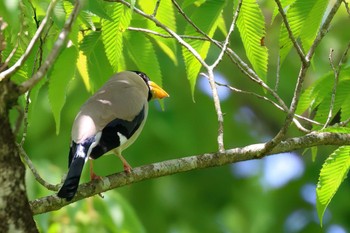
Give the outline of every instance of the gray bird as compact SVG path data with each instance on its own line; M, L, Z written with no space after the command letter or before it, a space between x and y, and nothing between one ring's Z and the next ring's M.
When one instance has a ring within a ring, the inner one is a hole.
M68 202L75 196L83 168L88 158L95 159L112 150L122 161L126 172L130 172L131 167L122 156L121 152L133 143L139 135L145 123L148 112L148 101L156 98L161 99L169 96L163 89L149 79L146 74L136 71L125 71L116 74L109 79L93 96L89 98L81 108L74 121L71 134L72 138L69 155L69 170L67 176L63 185L57 195L61 198L65 198ZM93 172L91 166L91 178L97 177Z

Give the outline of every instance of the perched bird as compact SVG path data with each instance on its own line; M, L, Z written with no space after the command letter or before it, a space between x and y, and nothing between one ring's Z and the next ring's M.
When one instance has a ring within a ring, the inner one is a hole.
M95 159L112 150L122 161L126 172L130 172L131 167L122 156L121 152L133 143L139 135L145 123L148 111L148 101L156 98L161 99L169 96L163 89L149 79L146 74L136 71L125 71L116 74L109 79L93 96L89 98L81 108L74 121L71 134L72 140L69 155L69 170L67 176L63 185L57 195L61 198L65 198L68 202L75 196L78 186L83 167L88 158ZM91 168L91 178L96 177Z

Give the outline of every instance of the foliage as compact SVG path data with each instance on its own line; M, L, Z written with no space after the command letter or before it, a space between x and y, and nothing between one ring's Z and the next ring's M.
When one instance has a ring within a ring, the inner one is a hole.
M295 117L309 133L330 132L349 135L350 104L350 65L345 51L349 50L349 30L344 30L344 24L349 24L345 4L337 13L330 26L322 29L334 1L322 0L280 0L290 28L285 25L277 7L268 1L243 0L183 0L176 4L171 0L106 1L100 0L86 1L77 19L71 28L68 43L51 66L45 78L31 89L28 102L25 95L18 103L24 110L29 102L28 134L25 147L41 174L52 183L58 183L60 174L64 173L68 151L70 126L80 105L114 73L123 70L142 70L154 81L165 86L172 98L165 103L165 112L161 112L158 105L151 106L149 122L139 140L126 153L131 154L131 164L139 165L182 156L216 151L215 136L217 129L213 100L205 94L210 88L205 79L199 78L200 71L207 75L214 70L216 82L222 75L224 81L246 93L242 99L238 91L229 93L227 89L219 89L219 94L228 93L226 97L220 96L225 122L225 141L228 148L264 141L272 137L283 125L287 110L281 111L281 102L288 106L295 95L301 96L296 108ZM317 208L319 218L327 228L335 222L324 217L327 208L337 192L339 197L330 208L340 224L350 227L344 213L349 213L349 203L345 211L341 202L347 202L347 197L339 188L343 184L344 193L350 190L345 181L349 168L349 145L335 148L311 147L312 161L304 160L311 172L285 186L274 189L262 184L264 160L254 174L245 179L235 174L237 167L231 166L149 181L107 193L105 200L97 197L79 202L57 212L36 216L40 229L45 232L79 231L122 232L271 232L271 230L292 232L314 232L320 230L311 217L312 209ZM1 31L6 44L1 54L0 64L12 56L7 67L13 66L26 50L47 12L49 0L0 1L0 22L7 24ZM53 13L40 38L19 70L10 79L20 85L31 78L53 50L67 19L74 10L74 1L57 0ZM319 175L314 207L299 197L299 188L306 183L315 182L318 171ZM96 162L97 172L104 176L117 171L114 158L105 156ZM28 175L29 195L32 199L52 193L41 187ZM287 227L292 214L301 210L308 222L298 230ZM296 93L294 85L301 80L299 67L312 67L306 72L303 93ZM311 53L312 65L303 63L292 41L298 43L304 54ZM293 125L285 136L289 137L300 134L298 125ZM19 114L13 109L10 116L14 129ZM310 51L316 40L328 41L316 48L316 52ZM220 58L221 50L228 35L228 49ZM19 141L28 131L23 126L18 133ZM271 102L256 99L256 94L266 97ZM215 67L209 65L218 59L223 61ZM320 155L328 157L321 167ZM329 31L326 37L320 37L321 30ZM238 30L229 31L232 21ZM191 97L196 100L197 104L191 103ZM336 52L328 53L333 46ZM271 98L277 95L281 101ZM238 18L233 17L237 10Z

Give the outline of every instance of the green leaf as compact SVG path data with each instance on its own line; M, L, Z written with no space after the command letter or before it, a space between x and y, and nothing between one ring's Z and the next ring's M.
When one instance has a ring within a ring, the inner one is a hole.
M0 15L3 19L3 21L12 26L11 27L11 28L13 35L17 35L20 30L20 24L21 26L20 19L20 11L19 0L13 0L9 1L0 1Z
M153 81L160 85L162 84L162 80L160 67L158 59L152 43L151 43L150 39L146 37L142 34L135 32L129 31L125 33L126 37L125 43L128 54L136 65L139 70L147 74L150 78ZM139 52L142 51L142 53Z
M350 93L350 80L343 80L338 83L338 84L336 93L334 101L333 109L332 113L333 113L332 117L334 117L337 112L343 107L341 106L347 105L350 103L344 101L349 97ZM325 96L322 102L318 105L316 115L314 119L319 122L326 122L328 116L331 103L332 90L333 85L328 88L332 89L328 91Z
M112 19L107 13L103 6L104 3L105 5L105 2L100 0L95 0L93 1L88 1L84 9L98 16L103 19L112 20Z
M339 133L350 134L350 128L348 127L342 127L335 125L334 125L318 131L321 132L328 132Z
M327 73L316 81L302 93L296 112L298 114L303 114L307 109L311 110L317 107L328 98L329 102L328 103L328 107L330 103L330 96L334 83L334 75L333 71ZM350 67L344 67L341 72L339 78L338 88L343 85L345 80L350 80ZM345 105L341 105L345 108L349 106ZM344 99L344 103L346 103L345 101ZM348 87L343 87L346 88Z
M322 20L323 17L327 7L329 0L319 0L314 2L316 2L316 3L309 13L306 19L306 22L303 27L301 32L300 37L303 47L304 50L307 51L309 50L313 42L317 35L317 33L321 24Z
M225 18L223 13L222 13L218 20L218 27L222 34L226 37L228 33L228 30L225 23Z
M176 26L176 20L174 7L171 0L161 0L156 16L157 19L173 31L177 31ZM164 38L150 34L154 39L154 40L167 56L177 65L178 63L176 53L177 46L175 40L169 40L168 38ZM149 14L152 14L156 4L158 0L139 0L138 3L143 11ZM161 28L156 26L153 22L147 20L147 26L146 24L147 29L163 34L167 35L167 32Z
M237 26L241 35L241 37L245 50L247 56L254 69L261 79L266 81L266 77L268 60L268 52L266 47L261 45L261 40L265 35L265 21L262 13L259 6L255 0L244 0L242 4L239 16L237 22Z
M66 96L66 90L70 80L72 79L75 73L75 67L77 59L78 53L76 47L72 46L65 49L56 61L52 70L50 73L49 88L48 94L51 107L54 117L56 124L56 134L58 134L60 129L60 114L65 102Z
M316 190L316 199L317 203L316 204L317 210L321 225L322 225L322 219L325 211L328 205L338 189L340 185L346 177L349 170L350 162L350 146L343 146L334 151L325 162L321 170L319 179Z
M80 50L82 50L87 59L87 64L91 87L92 92L93 92L104 84L105 81L114 73L105 53L104 47L101 38L101 32L92 32L85 36L82 41L80 45Z
M300 38L303 44L304 50L308 50L310 48L311 44L315 37L321 23L322 18L328 4L328 0L296 0L290 7L287 13L287 18L292 32L295 39ZM279 41L280 51L280 60L282 64L288 54L293 46L286 28L283 23L281 28Z
M94 198L94 206L97 212L102 213L109 213L99 219L103 222L104 229L110 232L133 232L142 233L146 232L144 227L132 206L128 202L128 201L123 198L123 196L114 191L107 192L103 200L100 198Z
M281 4L283 9L285 9L285 8L290 6L290 5L296 1L297 0L284 0L280 1ZM279 13L278 6L276 5L273 12L272 19L274 19L270 22L273 22L276 17Z
M122 4L110 4L106 12L111 16L112 20L102 19L102 38L105 49L106 54L109 61L114 71L118 71L118 63L119 59L123 56L122 52L123 48L123 34L129 25L131 20L131 10L127 7Z
M225 0L208 0L195 10L190 19L205 33L210 37L212 37L217 27L221 12L225 4ZM187 49L183 47L182 52L184 58L188 79L189 80L192 94L193 96L197 78L201 68L201 64ZM207 57L207 55L210 46L210 42L203 41L197 40L187 40L188 44L192 46L199 54L203 60ZM201 36L189 23L186 27L185 32L186 35L197 36Z
M58 0L53 10L53 14L52 15L53 21L58 27L59 28L63 28L65 22L66 16L65 8L63 2L64 1ZM67 2L65 2L65 5L67 5ZM68 4L72 6L72 4L70 3ZM68 14L69 16L69 13Z

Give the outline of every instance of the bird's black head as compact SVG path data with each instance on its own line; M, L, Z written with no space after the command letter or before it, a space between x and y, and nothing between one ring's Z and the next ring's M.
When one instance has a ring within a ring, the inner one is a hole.
M151 89L149 85L150 78L144 73L139 71L131 71L133 72L140 76L145 82L149 90L148 95L148 101L152 99L152 94Z

